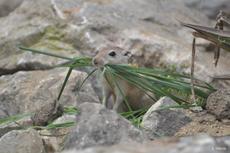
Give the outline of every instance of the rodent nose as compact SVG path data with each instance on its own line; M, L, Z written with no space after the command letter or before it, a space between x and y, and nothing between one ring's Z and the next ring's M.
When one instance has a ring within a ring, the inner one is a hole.
M94 58L92 61L92 64L96 66L98 65L98 63L97 59Z

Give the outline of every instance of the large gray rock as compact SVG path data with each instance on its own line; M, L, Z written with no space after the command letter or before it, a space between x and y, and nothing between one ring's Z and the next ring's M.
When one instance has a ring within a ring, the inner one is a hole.
M209 113L214 114L217 118L218 119L230 119L230 91L229 89L225 89L223 90L219 90L211 94L208 98L206 104L206 109L207 109Z
M17 71L23 70L46 69L58 63L57 59L39 55L32 55L28 53L21 54L15 46L17 44L23 44L34 48L51 51L58 51L59 54L71 56L81 55L80 53L91 56L95 55L96 48L108 44L115 44L132 50L136 57L135 61L141 65L150 66L162 66L173 65L180 71L189 72L192 35L189 30L180 26L178 20L206 25L210 25L210 20L198 10L194 9L187 0L167 0L163 1L157 0L136 0L132 1L128 0L120 0L80 1L70 0L66 1L58 0L25 0L18 8L7 17L0 19L0 26L3 27L0 31L0 37L2 41L0 45L1 50L0 63L0 74L13 73ZM229 60L230 55L225 52L220 53L222 58L217 69L212 64L212 52L199 52L196 61L196 76L207 81L211 81L213 75L224 74L230 65ZM223 0L217 4L220 5L227 3ZM207 42L199 41L203 44L207 44ZM196 4L196 0L192 1Z
M30 129L28 130L17 131L15 130L10 132L6 134L0 138L0 153L40 153L46 153L44 148L42 139L36 131L32 129Z
M58 95L63 82L68 70L69 69L63 68L56 68L56 69L44 71L19 72L12 75L0 76L0 109L2 113L0 117L1 118L5 117L9 115L14 115L19 113L23 113L32 112L41 108L45 105L54 102ZM78 86L83 80L86 76L86 73L81 72L77 71L72 71L71 75L68 81L62 96L60 100L60 103L66 106L76 106L82 103L87 101L98 102L98 99L91 86L88 81L79 93L77 91Z
M76 30L71 32L68 38L69 39L74 41L74 46L79 49L84 54L92 56L95 55L96 48L108 44L115 44L128 49L131 49L135 56L135 60L134 61L141 65L148 66L166 66L171 65L179 71L189 72L190 70L191 47L192 37L191 30L181 27L178 20L185 22L196 23L209 26L211 23L207 16L189 5L190 3L184 0L166 0L162 1L158 0L136 0L132 1L128 0L113 0L109 1L105 0L99 1L78 1L70 0L65 2L59 0L55 1L57 10L61 11L72 26L72 27L76 27ZM225 73L230 64L228 59L230 55L225 52L222 52L221 59L217 68L212 64L213 58L212 52L206 52L204 47L200 47L200 49L205 52L199 52L196 58L196 71L195 75L201 79L208 81L212 80L211 76ZM198 38L198 43L204 46L208 44L207 41L202 41Z
M148 139L139 129L134 126L127 120L122 117L115 112L107 109L103 106L99 104L93 103L85 103L80 106L80 113L77 117L77 124L73 131L69 133L67 137L65 142L64 149L69 149L73 148L80 149L86 148L94 146L101 146L112 145L120 143L137 142L142 142Z
M226 12L230 13L229 11L230 5L229 1L227 0L183 0L187 6L193 8L197 9L197 11L201 12L208 16L210 18L215 20L216 18L216 16L220 10L226 11Z
M62 41L65 36L64 27L66 27L64 23L59 25L59 19L54 10L54 6L50 0L24 0L20 6L16 8L13 12L6 17L0 19L0 36L1 41L0 44L0 75L9 74L19 71L24 70L47 69L55 65L61 61L55 58L42 55L33 55L30 53L22 51L18 49L18 45L27 46L29 47L52 52L59 51L58 54L65 55L67 56L67 53L76 55L80 54L72 47L71 43L66 43Z
M2 17L6 16L15 9L21 4L23 0L9 0L11 1L7 0L1 0L0 3L0 17Z
M163 97L155 103L146 113L143 117L142 124L141 122L141 127L145 130L149 138L152 139L163 136L172 136L177 132L181 129L180 128L192 121L186 114L182 109L178 109L173 108L167 109L161 109L164 107L168 107L178 105L176 102L171 99L167 97Z
M185 137L178 139L173 138L164 140L157 140L150 143L138 144L134 143L126 144L121 144L112 146L102 147L94 147L83 150L72 150L62 152L64 153L116 153L148 153L199 153L228 153L230 148L230 138L229 136L217 138L211 137L207 135L196 135L198 136L186 137Z
M15 130L19 130L25 128L23 127L28 127L32 125L32 123L29 113L28 115L26 114L21 116L23 117L22 118L18 120L16 121L18 122L11 122L11 121L3 123L0 124L0 137L2 137L2 136L10 131Z

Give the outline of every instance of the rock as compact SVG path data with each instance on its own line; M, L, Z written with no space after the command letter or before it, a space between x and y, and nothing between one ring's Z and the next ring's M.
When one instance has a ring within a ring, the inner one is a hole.
M127 120L120 116L115 112L111 110L106 109L105 107L100 104L92 103L85 103L79 106L79 110L80 108L80 113L77 117L77 124L73 131L67 136L66 141L64 145L64 149L73 149L71 148L81 149L90 147L95 146L99 146L112 145L120 143L137 142L142 142L148 139L146 137L140 130L135 127Z
M217 138L211 137L207 135L198 135L190 137L185 137L174 139L176 138L171 138L160 140L153 141L148 143L140 144L133 143L127 144L120 144L112 146L100 147L95 147L89 148L82 150L71 150L61 152L63 153L115 153L147 153L163 153L167 152L174 153L206 153L228 153L230 148L230 143L229 145L230 138L229 136Z
M63 13L71 26L76 28L76 30L70 33L68 39L74 41L74 47L79 49L81 53L90 56L95 55L97 48L109 44L114 44L132 51L135 56L135 62L142 66L157 67L166 67L170 68L175 67L177 71L190 73L191 47L192 37L191 30L181 26L178 20L185 22L194 23L210 26L212 21L203 13L191 6L191 3L186 0L166 0L162 1L156 0L151 1L147 0L138 1L138 0L131 1L127 0L93 1L76 1L72 0L65 2L58 0L55 3L59 11ZM205 47L200 47L198 48L204 52L198 52L196 58L195 76L208 82L213 81L211 76L224 74L227 71L230 64L229 60L230 56L227 52L223 51L217 68L211 64L213 60L213 54L211 50L205 51ZM207 46L207 41L199 39L196 41L203 46ZM221 2L215 2L218 3L221 5Z
M224 119L230 119L230 91L229 89L225 89L223 90L219 90L211 94L208 98L206 104L206 109L207 109L209 113L214 114L219 120Z
M10 122L1 123L0 126L0 137L9 132L10 131L14 130L18 130L23 129L32 125L32 122L29 114L23 114L22 116L21 114L21 119L17 120L17 123L9 121Z
M180 143L177 144L177 148L179 149L179 148L183 150L185 152L192 152L196 153L200 152L205 153L214 152L218 153L219 152L227 153L229 150L229 143L230 137L228 136L220 138L215 138L204 134L200 134L195 136L182 138L180 139Z
M230 4L228 0L201 0L203 1L197 0L184 0L186 5L189 7L194 8L208 16L210 18L215 20L216 18L216 16L220 10L222 10L228 12L229 12Z
M126 0L79 1L69 0L64 2L60 0L24 0L20 6L8 16L0 19L0 27L1 25L0 35L1 41L0 45L1 49L0 55L0 75L13 73L22 70L47 69L59 63L58 59L40 55L33 55L19 51L15 46L20 44L46 51L58 51L58 53L67 56L74 56L82 54L90 56L95 56L96 48L108 44L115 44L132 50L136 57L136 61L141 65L148 66L160 66L166 67L169 65L175 66L178 71L182 71L189 72L190 62L191 44L192 36L189 29L181 27L177 19L186 22L203 24L204 25L210 25L210 21L205 14L199 13L203 10L195 9L198 4L204 4L204 9L211 5L210 10L216 4L221 7L227 4L226 0L210 3L207 2L203 3L196 0L189 1L187 0L165 0L164 2L156 0L152 1L146 0L141 1L137 0L132 1ZM230 55L224 52L220 54L223 59L219 61L218 69L212 65L212 52L199 52L196 59L196 76L209 82L213 79L209 76L224 74L230 65L228 60Z
M171 99L167 97L163 97L154 104L152 106L146 113L143 117L142 124L141 122L141 127L145 130L147 134L150 139L154 139L160 136L172 136L182 127L191 122L191 120L182 109L177 109L173 108L167 109L162 109L162 107L165 107L178 105L176 102Z
M45 153L45 149L44 148L42 139L36 131L32 129L28 129L28 130L17 131L15 130L10 132L6 134L0 138L0 153L39 153Z
M19 72L12 75L2 76L0 78L0 110L4 113L0 118L21 113L33 112L43 107L44 105L49 104L54 102L58 95L63 82L67 73L68 69L62 68L56 68L56 69L44 71ZM81 92L77 93L77 88L86 76L86 73L81 72L77 71L72 71L71 75L68 81L64 91L59 102L65 106L77 106L82 103L89 100L93 102L98 102L98 99L91 86L88 82L82 88Z
M65 26L59 22L59 18L55 14L51 0L42 0L38 1L34 0L24 0L21 5L14 10L11 14L4 18L0 18L0 26L2 27L0 30L0 40L1 38L0 47L0 75L9 74L24 70L31 70L48 69L57 64L61 62L59 59L47 56L33 54L19 50L18 45L37 49L45 51L54 52L59 51L58 54L65 56L72 54L79 55L79 53L73 48L71 44L68 44L62 41L64 39L65 33L63 30ZM68 28L65 29L68 30Z
M2 17L6 16L15 9L21 4L23 0L10 0L12 1L5 0L1 0L0 3L0 17Z
M32 115L31 119L34 126L45 126L52 122L59 117L61 117L63 115L64 111L64 109L62 105L58 103L58 101L57 100L53 100L53 102L49 103L46 105L45 105L38 110L36 110L36 112Z
M62 149L63 144L65 140L65 136L74 128L74 124L73 125L73 126L58 128L53 129L43 130L40 132L42 139L43 137L45 147L47 152L49 153L53 153L60 152ZM72 122L72 123L76 123L76 119L75 115L67 115L65 114L61 117L60 117L53 122L53 124L61 124L68 123Z

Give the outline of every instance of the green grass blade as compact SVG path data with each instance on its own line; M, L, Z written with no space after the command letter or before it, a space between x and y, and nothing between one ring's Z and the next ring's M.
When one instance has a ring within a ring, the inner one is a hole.
M16 122L19 120L24 119L22 118L28 117L32 115L32 113L28 113L24 114L21 114L15 115L0 119L0 125L3 125L11 123Z
M49 125L45 126L32 126L31 128L43 130L48 130L55 129L66 128L71 127L77 124L75 123L77 122L71 121L63 123L50 123Z
M91 58L87 58L87 57L85 58L77 58L73 59L76 60L71 64L68 65L69 69L66 76L60 91L58 96L58 100L60 100L60 98L63 92L69 78L73 69L74 68L84 66L89 66L90 63L91 65ZM96 70L95 68L92 72L89 72L91 73L87 75L87 76L83 81L79 88L79 90L80 90L85 82Z
M113 74L111 70L109 67L105 67L105 69L111 76L113 82L117 87L119 91L123 97L125 103L129 111L132 111L132 109L129 104L126 97L121 89L119 84L117 82L114 75L113 76L114 72Z
M77 124L75 123L77 122L70 121L68 122L55 124L53 123L50 124L43 128L48 130L52 129L56 129L65 128L71 127Z
M170 94L165 92L164 90L160 90L160 88L156 83L152 85L152 82L147 81L149 80L143 79L143 78L138 76L136 73L130 73L132 74L128 73L124 74L115 73L118 71L114 70L114 75L118 75L116 76L122 78L120 79L124 79L126 80L130 83L138 87L140 87L143 91L147 90L153 93L157 93L158 94L161 96L167 95L171 97L173 99L177 101L187 102L185 101L184 100L174 96Z
M74 106L67 106L69 107L64 107L64 113L70 115L75 115L79 113L79 110Z
M59 101L63 92L68 80L73 69L74 68L69 68L69 69L66 76L60 91L57 99Z
M190 82L186 82L185 80L189 80L189 77L187 75L183 75L175 73L168 72L163 70L162 71L158 69L140 68L132 67L125 65L108 65L104 67L109 67L111 72L115 76L127 81L131 84L132 84L146 92L151 92L160 97L163 96L167 96L178 102L180 104L187 103L188 101L188 96L191 95L191 89ZM196 84L195 87L195 91L197 96L206 99L211 92L215 91L215 89L206 83L199 81L204 85ZM184 97L181 97L181 95L177 95L180 93L183 93ZM178 94L175 94L176 91Z
M64 63L60 64L59 67L71 67L73 68L87 66L92 66L92 58L88 57L77 57L75 58L71 61Z
M96 72L97 69L93 69L95 70L92 70L82 82L79 87L78 90L79 92L84 84L94 72Z
M34 49L24 47L20 46L18 48L22 50L27 51L38 54L41 54L54 57L68 60L73 60L73 58L66 57L64 56L51 53L49 53L47 52Z

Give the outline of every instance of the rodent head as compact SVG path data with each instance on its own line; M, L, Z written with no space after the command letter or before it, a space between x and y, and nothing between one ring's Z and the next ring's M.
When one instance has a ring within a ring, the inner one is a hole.
M100 49L96 56L92 59L94 60L92 61L94 66L101 67L107 64L128 64L131 53L128 51L119 47L108 47Z

